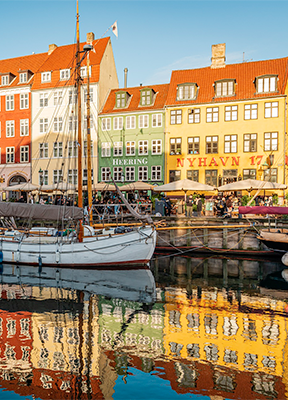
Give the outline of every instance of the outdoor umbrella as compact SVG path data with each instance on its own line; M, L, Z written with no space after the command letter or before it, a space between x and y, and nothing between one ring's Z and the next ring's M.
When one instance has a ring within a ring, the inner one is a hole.
M62 192L69 191L75 191L77 190L77 186L69 183L67 182L60 182L55 184L49 185L43 185L39 187L39 190L42 192L51 192L58 191Z
M154 185L149 184L145 182L139 181L131 183L130 183L121 187L120 188L121 191L125 191L144 190L144 191L149 190L154 190Z
M92 189L96 191L115 191L116 189L114 185L106 182L101 182L93 185Z
M31 182L25 182L15 185L8 186L2 189L5 191L17 191L30 192L39 188L39 185L32 184Z
M200 183L189 179L184 179L182 180L176 181L166 184L159 186L154 187L153 191L163 192L167 192L184 191L185 193L185 201L186 199L186 192L189 191L214 191L215 187L205 184Z
M240 191L244 190L248 191L257 190L283 190L287 188L287 185L282 184L273 182L257 180L249 179L245 179L247 180L242 180L218 187L217 189L219 192L228 191Z

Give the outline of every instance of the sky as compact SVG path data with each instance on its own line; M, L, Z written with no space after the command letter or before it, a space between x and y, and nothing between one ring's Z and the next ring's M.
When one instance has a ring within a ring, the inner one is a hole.
M80 41L86 41L86 33L94 32L96 38L110 36L119 80L119 87L124 87L124 68L128 68L127 87L169 83L172 70L200 68L211 65L211 45L219 43L226 43L226 64L246 62L285 57L288 55L288 48L286 35L288 10L288 1L234 1L152 0L109 1L79 0L80 28ZM55 43L59 46L74 43L76 39L76 0L17 0L0 0L1 19L0 30L0 60L37 53L47 52L49 44ZM118 28L118 39L110 28L116 20Z

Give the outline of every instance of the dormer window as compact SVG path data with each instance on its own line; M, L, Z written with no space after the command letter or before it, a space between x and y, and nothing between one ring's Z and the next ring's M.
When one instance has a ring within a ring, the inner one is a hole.
M64 69L60 70L60 80L68 80L70 77L70 69Z
M178 85L177 92L177 100L192 100L196 98L197 90L197 85L194 83L186 83L184 84Z
M116 92L116 108L125 108L127 105L128 100L130 96L129 95L126 91Z
M235 80L221 80L223 81L219 81L215 82L215 97L226 97L235 95Z
M151 105L153 101L153 97L154 91L151 89L147 89L141 89L141 98L140 103L142 106L146 106Z
M48 72L42 72L41 75L41 81L42 83L51 82L51 73L50 71Z
M264 76L258 77L256 79L256 87L257 93L266 93L273 92L277 91L277 76L275 75L268 75Z
M83 78L87 77L87 66L83 66L85 67L81 67L80 70L80 74L81 78ZM89 68L89 76L91 76L91 65Z
M26 83L27 81L27 72L23 72L19 74L19 82L22 83Z
M4 86L9 84L9 76L7 75L3 75L1 78L1 86Z

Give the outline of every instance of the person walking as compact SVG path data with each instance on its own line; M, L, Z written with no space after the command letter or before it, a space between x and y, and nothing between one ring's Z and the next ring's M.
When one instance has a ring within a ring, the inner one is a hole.
M187 217L192 217L193 213L193 197L194 196L190 195L186 204L187 208Z
M203 206L201 198L199 198L201 197L197 198L197 214L199 218L201 215Z

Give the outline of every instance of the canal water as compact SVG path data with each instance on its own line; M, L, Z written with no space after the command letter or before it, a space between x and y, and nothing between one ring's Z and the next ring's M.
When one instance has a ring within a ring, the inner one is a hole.
M256 259L193 255L183 254L172 257L157 253L151 264L151 269L133 270L78 271L74 273L66 270L4 265L0 267L0 358L1 362L0 385L0 400L31 399L111 399L115 400L166 399L288 399L288 351L287 344L288 286L281 276L282 265L280 259Z

